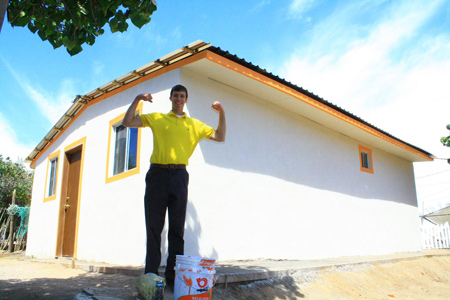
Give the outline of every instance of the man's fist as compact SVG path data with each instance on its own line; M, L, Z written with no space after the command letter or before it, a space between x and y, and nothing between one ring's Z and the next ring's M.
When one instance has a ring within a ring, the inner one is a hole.
M136 97L137 99L150 102L154 102L151 100L153 99L151 94L150 93L146 93L144 94L140 94L137 96Z
M223 111L223 108L220 102L219 101L215 101L212 105L211 107L215 110L219 112Z

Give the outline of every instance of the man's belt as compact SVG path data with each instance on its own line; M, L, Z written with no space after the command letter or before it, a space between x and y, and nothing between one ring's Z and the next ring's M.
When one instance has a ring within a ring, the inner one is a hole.
M152 162L151 167L157 168L168 169L174 170L177 169L186 169L186 165L182 164L153 164Z

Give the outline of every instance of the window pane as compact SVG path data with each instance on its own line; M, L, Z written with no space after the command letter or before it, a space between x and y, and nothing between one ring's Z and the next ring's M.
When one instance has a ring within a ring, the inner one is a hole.
M50 176L49 185L48 196L52 196L55 194L56 184L56 180L57 162L57 157L50 162Z
M129 141L128 164L128 170L130 170L136 168L137 158L137 143L138 129L136 128L129 128Z
M117 174L124 172L125 166L126 143L127 133L127 128L122 125L119 126L115 128L116 132L115 152L114 163L114 175Z
M362 163L362 167L365 168L369 169L371 168L370 165L370 158L368 153L362 152L361 151Z

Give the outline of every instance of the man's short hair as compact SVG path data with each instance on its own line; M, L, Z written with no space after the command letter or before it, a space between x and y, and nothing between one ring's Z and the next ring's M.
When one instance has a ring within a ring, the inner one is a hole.
M170 93L170 97L172 97L173 92L179 92L184 91L186 95L186 100L188 97L188 93L187 88L182 85L178 84L179 85L176 85L172 88Z

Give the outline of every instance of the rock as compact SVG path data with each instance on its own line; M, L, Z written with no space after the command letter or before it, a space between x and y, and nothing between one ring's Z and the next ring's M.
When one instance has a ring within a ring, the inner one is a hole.
M147 273L147 274L139 276L136 281L136 288L141 296L146 300L153 300L153 299L155 292L156 282L162 280L164 283L164 287L165 285L165 278L164 278L152 273Z

